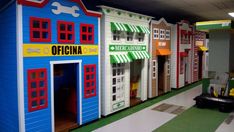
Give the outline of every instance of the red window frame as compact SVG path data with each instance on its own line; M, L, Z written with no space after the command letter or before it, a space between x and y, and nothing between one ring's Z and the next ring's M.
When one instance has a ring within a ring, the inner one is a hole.
M28 108L29 112L30 112L46 108L48 107L48 94L47 77L47 70L46 68L42 68L40 69L31 69L27 71L28 79ZM36 106L33 106L33 103L36 102ZM43 105L41 105L41 101L43 101Z
M87 98L93 97L96 96L96 66L95 64L91 64L89 65L85 65L84 68L84 97Z
M58 21L57 24L57 38L59 43L67 43L71 44L75 42L75 35L74 26L74 22L60 21ZM60 28L63 23L64 26L65 24L64 29L62 29ZM66 38L62 39L61 38L62 34L66 35L64 37ZM71 35L71 37L69 40L69 35ZM68 27L71 26L70 28Z
M85 24L81 23L80 26L80 43L85 44L94 44L94 25L92 24ZM83 38L84 35L86 38L86 40L84 39ZM89 40L90 35L92 38ZM91 31L89 31L89 28L91 28ZM82 29L85 28L85 31Z
M30 17L30 41L33 42L51 42L51 20L46 18ZM35 38L34 36L34 32L39 32L39 38ZM38 24L39 27L34 27L34 23L35 21L39 22L39 26ZM47 33L48 36L45 38L43 38L43 33ZM47 23L47 25L44 29L43 27L43 23Z

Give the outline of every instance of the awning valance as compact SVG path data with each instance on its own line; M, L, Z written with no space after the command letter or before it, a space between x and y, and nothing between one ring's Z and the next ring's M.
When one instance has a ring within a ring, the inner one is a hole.
M115 63L128 63L132 61L129 55L127 54L116 54L114 55L110 55L110 61L112 64Z
M145 59L145 58L149 59L150 57L149 53L145 51L130 51L132 52L128 52L128 53L132 60Z
M141 30L139 31L146 34L150 34L150 30L146 27L142 26L138 26L138 28Z
M117 22L113 22L109 23L111 24L111 31L119 31L132 32L141 33L150 34L150 32L149 28L143 26L139 26L128 24L121 23Z
M135 32L139 33L140 31L138 27L134 25L126 24L125 24L128 29L128 32Z
M157 49L156 52L157 55L170 55L171 53L172 52L168 49Z
M180 52L180 57L187 57L188 56L187 52Z
M110 23L111 25L111 31L128 31L127 26L126 28L125 24L116 22L112 22Z
M207 51L209 49L204 46L199 46L199 50L202 51Z

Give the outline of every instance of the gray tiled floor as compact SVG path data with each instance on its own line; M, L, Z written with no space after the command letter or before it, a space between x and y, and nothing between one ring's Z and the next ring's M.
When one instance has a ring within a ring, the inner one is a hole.
M234 132L234 119L233 119L228 122L230 124L227 124L227 122L224 121L218 128L216 131L217 132ZM230 116L234 116L234 112L230 113L229 117Z
M152 109L159 105L163 103L172 104L182 106L186 109L189 108L194 105L194 103L193 98L198 95L201 94L202 90L202 85L197 86L197 87L184 92L165 100L158 103L154 105L144 109L134 114L128 116L124 118L105 126L95 130L97 132L120 132L118 131L127 132L150 132L155 129L159 127L173 118L178 115L165 112L156 111Z

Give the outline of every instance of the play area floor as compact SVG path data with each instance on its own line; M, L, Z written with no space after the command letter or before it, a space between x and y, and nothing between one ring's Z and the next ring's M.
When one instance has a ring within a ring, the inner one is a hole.
M103 118L95 122L74 130L76 132L84 131L107 132L120 132L118 131L127 132L153 132L151 131L160 132L197 132L215 132L213 131L222 132L232 132L234 129L234 113L222 113L215 109L199 109L194 106L195 102L193 98L202 93L202 83L198 82L188 87L178 90L173 90L172 92L148 101L134 107L124 110L112 115Z

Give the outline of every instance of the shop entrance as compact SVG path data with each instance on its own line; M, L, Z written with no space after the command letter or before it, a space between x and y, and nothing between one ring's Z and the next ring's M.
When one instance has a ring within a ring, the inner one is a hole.
M166 56L158 56L158 95L162 95L165 91L164 92L165 87L165 83L166 71L165 66L166 60Z
M77 82L79 82L77 77L78 69L77 71L78 64L74 63L70 63L72 64L54 64L53 67L53 73L54 93L54 119L55 131L68 131L69 129L77 127L77 103L78 105L77 98Z
M202 79L203 65L203 51L199 51L198 54L198 65L199 63L198 70L198 78L199 80Z
M141 76L142 64L142 60L136 60L130 63L130 70L131 68L130 73L130 106L132 106L140 103L141 101Z

